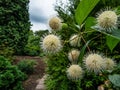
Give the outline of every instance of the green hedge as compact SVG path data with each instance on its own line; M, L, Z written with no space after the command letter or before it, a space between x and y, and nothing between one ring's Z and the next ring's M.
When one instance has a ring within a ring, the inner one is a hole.
M26 45L28 37L28 32L30 29L30 23L29 19L28 6L29 0L18 0L20 1L12 0L0 0L0 19L1 17L0 22L0 48L4 48L2 47L2 43L4 47L12 47L14 50L16 55L17 54L22 54L25 44Z

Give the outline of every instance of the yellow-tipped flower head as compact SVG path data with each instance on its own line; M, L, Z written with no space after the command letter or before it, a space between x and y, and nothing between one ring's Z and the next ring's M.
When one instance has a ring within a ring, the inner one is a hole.
M113 11L109 10L105 11L104 11L100 14L99 14L97 19L98 25L102 31L102 28L104 30L111 31L112 29L116 29L117 27L118 18L117 14Z
M80 53L81 52L75 49L74 49L72 50L68 53L68 59L73 63L77 63L78 58Z
M111 58L105 58L106 69L109 70L113 69L116 64L115 63Z
M43 37L42 39L41 46L44 51L50 53L54 53L58 52L61 48L62 47L60 37L57 36L53 34L49 34L49 35Z
M80 39L79 35L73 35L72 37L71 35L70 41L70 45L73 46L78 46L80 42L81 37Z
M49 25L52 30L60 30L62 27L61 19L57 17L54 17L49 20Z
M85 65L86 69L90 72L94 72L96 74L100 73L101 71L105 70L105 65L104 60L101 55L93 53L94 54L89 54L84 60Z
M67 75L69 79L73 80L77 80L82 78L83 72L82 68L78 65L71 65L67 70Z

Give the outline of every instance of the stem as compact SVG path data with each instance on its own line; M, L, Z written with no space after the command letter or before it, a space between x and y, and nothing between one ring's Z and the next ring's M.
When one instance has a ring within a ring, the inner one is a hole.
M81 37L85 44L87 43L81 34ZM88 45L87 44L87 48L89 52L91 51Z

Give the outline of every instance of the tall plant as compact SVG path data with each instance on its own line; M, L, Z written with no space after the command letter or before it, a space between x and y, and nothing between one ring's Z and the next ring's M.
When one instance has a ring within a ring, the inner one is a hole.
M120 69L119 65L116 64L115 61L118 62L119 56L119 52L120 51L115 48L119 48L120 37L119 36L120 33L118 24L119 20L119 14L120 16L119 10L120 10L117 6L113 8L107 8L104 10L98 13L95 9L100 2L100 0L82 0L80 2L75 10L75 16L73 13L73 16L68 15L69 17L73 17L75 18L68 19L67 23L64 23L67 21L63 21L58 17L54 17L49 21L49 25L51 28L51 33L44 35L41 39L41 46L44 52L46 52L46 56L48 57L47 61L47 68L46 72L48 75L46 81L46 86L47 90L93 90L110 89L114 89L116 90L120 88L118 81L120 77L120 72L119 74ZM96 16L94 15L97 14ZM72 20L73 22L70 21ZM112 45L111 43L112 40Z

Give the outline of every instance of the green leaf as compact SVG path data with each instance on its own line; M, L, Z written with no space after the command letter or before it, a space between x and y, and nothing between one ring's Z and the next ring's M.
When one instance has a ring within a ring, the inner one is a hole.
M109 79L115 86L120 87L120 75L116 74L112 75L109 75L108 77Z
M118 30L112 30L111 35L115 37L115 38L120 40L120 29L116 29Z
M81 1L76 10L75 14L75 18L79 26L80 25L81 25L86 18L87 18L89 14L92 10L97 4L100 0L81 0Z
M91 28L99 32L101 32L101 33L106 35L117 39L120 40L120 29L112 30L111 33L108 33L103 30L98 30L100 29L95 26L91 27Z
M92 25L93 27L96 23L96 19L93 17L89 17L86 19L85 26L86 30L87 28L91 28Z
M103 30L99 30L98 28L94 27L92 28L95 29L97 31L102 33L103 34L107 35L106 38L106 42L108 46L111 51L112 53L112 51L120 41L120 29L110 31L112 32L110 33L108 33Z
M112 53L113 50L120 41L120 40L117 39L110 36L106 36L106 41L107 45L111 51Z
M79 58L80 62L84 59L83 58L85 51L86 47L87 47L91 40L87 41L87 42L83 47L80 52Z

